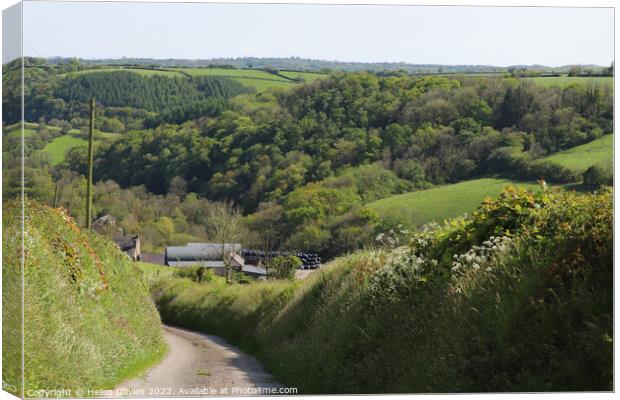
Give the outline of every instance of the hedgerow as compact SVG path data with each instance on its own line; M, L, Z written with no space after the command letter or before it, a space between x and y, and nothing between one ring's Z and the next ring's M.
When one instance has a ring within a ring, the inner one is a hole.
M304 281L257 283L246 286L203 285L177 279L164 279L155 284L153 290L163 320L221 335L236 343L262 360L284 384L299 387L302 393L462 392L479 391L612 390L613 290L612 190L608 189L589 194L543 189L537 192L507 188L498 199L487 199L475 213L414 233L408 244L391 251L374 249L339 258Z

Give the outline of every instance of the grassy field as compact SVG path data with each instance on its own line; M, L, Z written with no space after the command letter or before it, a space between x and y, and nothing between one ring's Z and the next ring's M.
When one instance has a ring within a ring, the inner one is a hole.
M266 80L251 78L245 78L239 77L234 79L243 85L247 87L251 87L255 88L257 92L262 92L271 88L275 88L288 89L292 88L296 86L296 84L284 80L280 81L276 81Z
M212 68L171 68L171 70L178 71L194 76L216 76L230 78L239 82L245 86L255 88L258 93L272 87L285 88L291 88L295 84L289 80L261 70L244 70L234 69Z
M170 70L183 72L193 76L220 76L234 78L242 77L245 78L265 79L277 81L287 81L287 80L276 75L266 72L262 70L238 69L210 68L170 68Z
M140 271L112 242L98 235L83 232L66 213L26 199L25 208L25 249L26 259L24 280L25 358L25 390L65 388L70 390L83 389L112 389L123 380L135 377L160 360L166 352L160 320L156 309L149 295L149 288ZM3 202L3 276L9 286L19 275L19 251L21 240L21 204L17 201ZM3 380L19 389L20 363L5 362L19 360L19 350L13 333L19 330L19 319L10 319L6 312L19 309L20 296L9 297L12 292L3 282L3 337L5 345L3 353Z
M540 193L514 193L492 201L465 222L448 224L432 232L414 234L410 246L393 250L361 251L336 259L301 282L270 281L247 284L196 283L186 279L160 279L151 289L164 322L221 336L257 357L285 386L298 387L300 394L431 393L599 390L611 390L613 383L613 200L611 192L581 194L564 191ZM510 229L511 235L498 240L490 238ZM524 225L532 229L513 229Z
M64 161L66 153L68 150L74 147L88 144L87 140L70 135L65 135L56 138L46 145L42 150L43 153L49 155L50 159L51 165L56 165Z
M564 87L570 84L574 83L578 83L586 85L592 83L596 83L609 85L613 85L613 77L574 77L563 76L559 77L541 77L523 78L529 80L535 83L546 86L557 86Z
M14 138L19 138L21 134L21 130L17 129L19 130L13 130L7 133L8 136ZM34 129L24 128L24 137L26 138L32 136L36 132Z
M293 79L299 77L303 77L306 83L310 83L313 82L318 79L324 78L327 76L326 74L306 72L290 71L280 71L280 74L289 78Z
M63 161L64 161L67 151L74 147L88 144L87 136L76 129L72 129L70 134L56 137L41 150L44 153L49 155L50 159L51 165L57 165ZM95 146L103 140L113 140L121 136L119 135L121 134L98 131L100 130L95 130Z
M106 68L94 69L89 69L76 72L65 73L58 75L63 77L68 76L80 75L81 74L97 72L109 72L128 71L136 73L145 76L159 75L172 76L182 77L183 75L179 73L173 71L150 69L133 68L121 67L104 67Z
M284 77L294 78L298 76L303 76L306 82L311 82L324 76L323 74L313 73L284 71L280 73L285 77L278 76L261 70L250 70L215 68L167 68L164 70L155 70L121 67L107 67L105 68L86 70L73 73L61 74L64 76L96 72L113 72L123 70L134 72L147 76L156 74L174 76L186 76L186 74L193 76L216 76L230 78L239 82L245 86L255 88L257 92L265 91L270 88L291 88L295 86L295 83Z
M394 219L410 227L417 227L433 221L439 223L446 219L470 212L480 205L485 197L495 197L507 186L525 187L534 188L537 184L515 182L507 179L489 178L481 178L437 187L429 189L392 196L370 203L366 207L376 211L381 217Z
M581 172L593 165L609 165L613 163L613 134L607 134L591 142L572 148L568 150L559 152L543 158L543 160L555 162L561 165Z

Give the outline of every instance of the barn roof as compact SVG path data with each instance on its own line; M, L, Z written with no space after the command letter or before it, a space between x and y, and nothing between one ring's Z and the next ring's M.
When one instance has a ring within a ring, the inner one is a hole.
M133 248L136 247L136 241L140 238L136 235L137 236L125 235L114 235L112 239L117 245L121 250L125 251Z
M242 268L242 272L258 275L262 275L263 276L267 275L267 271L266 268L259 266L247 264L245 264Z
M227 243L222 246L222 243L190 243L186 246L170 246L166 248L165 258L167 262L176 261L221 261L224 259L223 254L238 253L241 249L241 244L235 243Z

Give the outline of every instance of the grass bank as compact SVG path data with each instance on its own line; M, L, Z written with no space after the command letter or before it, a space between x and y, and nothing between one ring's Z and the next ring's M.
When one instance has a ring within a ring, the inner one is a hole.
M25 328L24 336L25 390L27 396L37 390L70 389L75 397L75 389L111 389L123 380L134 376L159 361L167 350L163 339L160 319L148 291L148 286L141 271L109 241L96 235L82 232L65 212L27 200L25 226L24 312ZM3 355L3 381L15 383L15 393L19 394L21 375L20 364L14 361L21 359L20 346L10 345L21 341L15 327L21 322L12 312L21 310L19 254L21 231L19 201L3 203L3 276L9 286L3 286L3 338L5 345Z
M393 250L368 250L339 258L301 282L266 282L243 285L202 284L176 278L163 278L153 283L152 291L164 322L221 335L256 356L286 385L299 387L301 393L374 393L611 390L613 375L613 287L612 192L588 193L506 190L498 199L486 201L474 214L413 234L409 245Z

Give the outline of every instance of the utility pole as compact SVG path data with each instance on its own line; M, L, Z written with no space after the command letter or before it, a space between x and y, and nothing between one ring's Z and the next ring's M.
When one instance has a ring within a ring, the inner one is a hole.
M87 184L86 207L86 229L90 231L91 229L91 216L92 194L93 168L93 152L94 130L95 108L95 99L91 97L90 104L90 121L89 132L88 155L88 171Z

